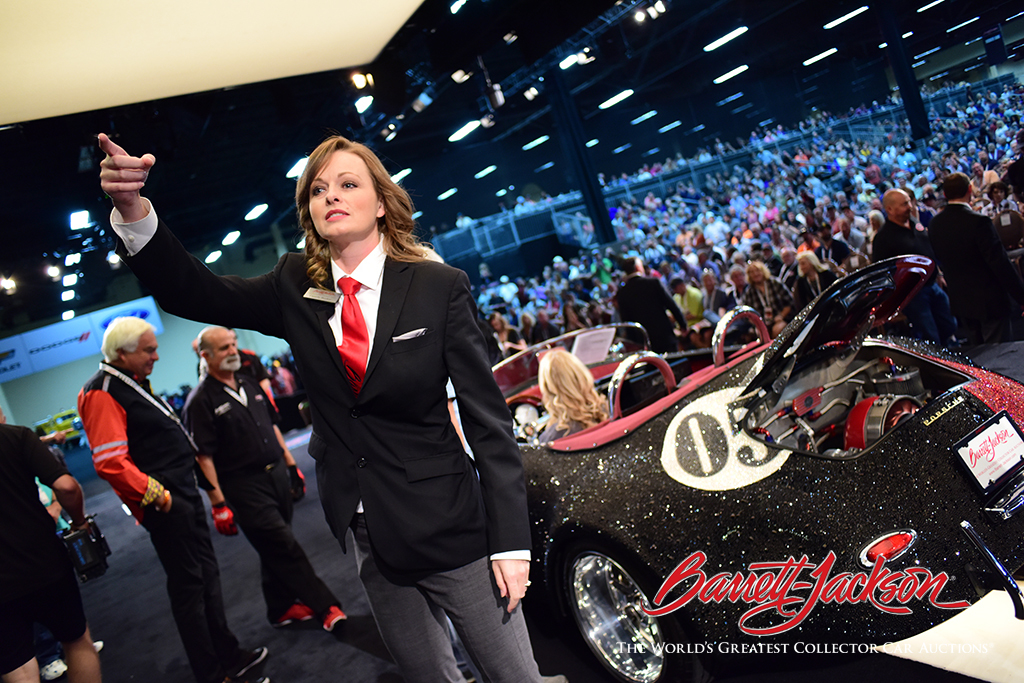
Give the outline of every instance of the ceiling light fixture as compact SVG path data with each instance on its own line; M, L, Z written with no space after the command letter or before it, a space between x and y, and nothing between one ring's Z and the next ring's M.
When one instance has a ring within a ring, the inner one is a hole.
M834 54L838 51L837 48L834 47L804 61L803 64L805 66L809 66Z
M88 228L92 225L89 212L87 211L78 211L70 214L69 221L70 230L80 230Z
M616 148L611 152L614 154L618 154L628 149L632 146L630 142Z
M961 23L946 30L946 33L950 33L955 31L963 27L973 23L979 20L981 16L976 16L976 17Z
M749 65L744 64L714 79L714 84L721 84L742 73L749 69Z
M47 268L47 275L52 279L56 280L60 278L60 274L61 272L59 267L55 265L52 265Z
M496 170L496 165L491 165L474 174L474 178L478 179L482 179Z
M461 69L460 69L451 74L452 80L456 83L463 83L470 79L472 75L472 72L467 72Z
M630 121L631 125L636 125L653 117L657 115L657 110L651 110Z
M75 294L74 290L64 290L61 295L61 300L65 302L69 301L75 298Z
M935 47L925 52L915 55L914 59L917 60L934 53L941 49L941 47Z
M436 197L439 201L443 201L457 193L457 188L451 188Z
M63 287L67 288L71 288L77 285L78 280L78 276L75 272L70 274L66 275L62 278L62 283Z
M548 135L543 135L526 144L522 146L522 150L525 151L532 149L542 144L550 139Z
M944 1L942 0L936 0L932 2L921 7L916 10L918 14L934 7Z
M296 162L286 174L286 178L298 178L302 173L308 161L308 158L302 158Z
M724 45L734 39L742 35L748 31L748 27L742 26L737 28L705 46L704 46L703 51L708 52L712 51Z
M450 5L450 10L451 14L455 14L466 4L466 0L457 0Z
M658 133L664 133L669 131L680 126L682 121L677 120L658 129Z
M598 107L599 109L604 110L609 108L621 102L634 94L633 89L627 89L607 100L601 103Z
M462 139L482 125L481 124L480 120L474 120L467 123L448 138L448 142L455 142Z
M591 148L599 144L599 140L595 138L590 140L586 143L586 148Z
M411 173L411 168L406 168L391 176L392 181L397 184Z
M865 5L847 14L824 25L825 30L831 29L855 17L869 9L868 5Z
M62 320L66 321L75 318L75 312L76 311L72 310L62 312Z
M222 251L218 250L215 250L208 255L205 260L205 263L209 264L214 262L218 260L222 255Z
M222 243L223 246L229 246L235 243L239 239L240 235L240 231L235 230L230 232L223 238Z
M268 209L268 205L264 203L255 206L245 215L245 220L250 221L254 220L260 216Z
M367 111L372 104L374 98L368 95L358 98L355 103L355 107L357 112L361 114Z

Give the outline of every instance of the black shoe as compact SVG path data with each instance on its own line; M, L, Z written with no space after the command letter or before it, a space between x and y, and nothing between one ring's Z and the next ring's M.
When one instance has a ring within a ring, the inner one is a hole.
M240 683L247 683L242 678L254 667L263 662L268 657L268 649L265 647L259 647L243 656L237 669L227 677L229 681L237 681Z

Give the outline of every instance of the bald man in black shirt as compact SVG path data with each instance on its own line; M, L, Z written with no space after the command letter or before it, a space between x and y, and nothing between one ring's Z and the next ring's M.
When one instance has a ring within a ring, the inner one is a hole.
M886 221L874 238L872 244L872 255L875 262L893 257L907 255L921 255L935 261L935 255L926 232L913 218L914 205L906 192L898 189L892 189L885 192L883 199L883 207L887 215ZM937 267L935 272L913 299L904 305L903 310L918 334L923 338L948 346L955 345L956 321L951 312L948 297L940 285L941 276Z
M190 394L184 408L183 417L197 447L200 467L213 487L208 494L217 531L225 535L237 534L235 520L260 556L263 591L269 620L275 627L319 617L328 632L346 618L338 600L317 575L291 530L293 504L285 459L287 452L274 425L276 414L267 395L253 379L238 372L241 365L235 332L222 327L207 327L200 333L198 348L208 367L208 373Z

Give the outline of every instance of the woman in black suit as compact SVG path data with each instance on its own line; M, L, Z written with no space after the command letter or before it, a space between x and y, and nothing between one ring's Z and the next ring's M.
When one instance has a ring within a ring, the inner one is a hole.
M311 401L313 429L308 452L316 460L321 499L329 525L344 548L346 530L353 529L359 572L384 639L407 681L460 681L443 616L448 613L472 656L492 680L540 682L521 612L514 609L526 591L530 541L523 470L507 407L492 377L466 273L429 260L413 235L412 202L369 149L338 136L327 139L310 156L295 193L299 222L306 235L305 254L285 254L272 272L256 278L218 277L185 251L139 193L155 160L151 155L132 157L102 134L99 144L108 157L101 164L101 186L115 204L112 222L122 241L117 251L168 312L202 322L255 330L288 340ZM446 385L450 377L460 401L463 426L476 460L469 459L448 414Z

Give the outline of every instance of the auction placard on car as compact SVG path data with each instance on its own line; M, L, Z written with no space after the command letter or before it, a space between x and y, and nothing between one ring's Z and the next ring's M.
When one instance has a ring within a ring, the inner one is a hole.
M1005 410L998 413L956 444L954 448L980 488L986 493L991 493L998 483L1012 470L1024 468L1024 436Z

